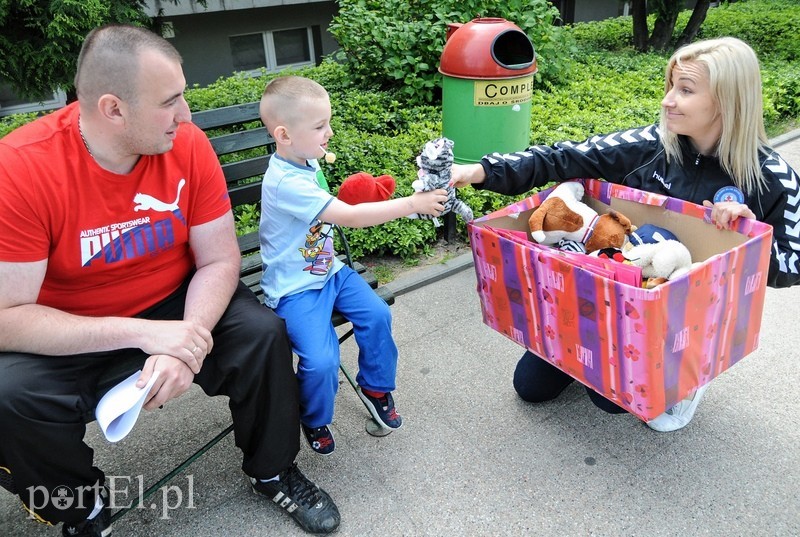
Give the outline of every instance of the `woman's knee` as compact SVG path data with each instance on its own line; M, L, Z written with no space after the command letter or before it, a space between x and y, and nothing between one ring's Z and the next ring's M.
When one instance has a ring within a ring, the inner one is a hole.
M514 372L513 385L520 398L528 402L542 402L555 399L573 379L531 352L527 351L520 359Z

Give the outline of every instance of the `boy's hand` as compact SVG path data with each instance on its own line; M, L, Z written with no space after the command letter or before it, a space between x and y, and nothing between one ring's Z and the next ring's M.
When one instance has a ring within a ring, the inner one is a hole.
M458 189L472 184L482 183L485 179L485 172L482 165L479 162L474 164L467 164L465 165L453 164L451 168L452 179L450 184Z
M425 214L436 216L441 215L444 210L444 204L447 200L447 191L443 189L438 189L430 191L422 192L417 192L411 195L409 199L416 213Z
M731 229L735 223L739 217L755 219L755 215L747 205L736 202L725 201L716 203L705 200L703 206L712 208L711 218L718 229Z

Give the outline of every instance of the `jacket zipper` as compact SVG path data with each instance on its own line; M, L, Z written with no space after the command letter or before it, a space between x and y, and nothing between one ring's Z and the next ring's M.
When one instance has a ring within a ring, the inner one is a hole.
M693 182L691 197L687 199L693 200L695 199L697 190L698 189L700 168L702 154L698 153L695 160L695 169L692 184Z

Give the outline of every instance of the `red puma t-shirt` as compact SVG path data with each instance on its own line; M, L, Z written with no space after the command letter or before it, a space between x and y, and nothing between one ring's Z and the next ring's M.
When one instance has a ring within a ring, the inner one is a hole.
M0 140L0 261L24 263L48 259L48 267L37 303L79 315L102 316L131 316L163 300L183 282L195 265L188 244L190 228L216 219L231 209L226 184L215 154L203 132L191 123L180 125L172 150L162 155L142 156L130 174L118 175L100 168L85 149L78 130L78 109L75 103L16 130Z

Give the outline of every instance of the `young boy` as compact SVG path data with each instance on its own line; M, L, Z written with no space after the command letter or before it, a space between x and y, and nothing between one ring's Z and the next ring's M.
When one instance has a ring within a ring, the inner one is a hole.
M300 416L303 431L313 450L326 455L334 451L334 439L328 425L332 422L335 396L338 388L339 348L336 332L329 319L334 308L352 323L359 352L358 393L378 424L396 430L403 423L393 403L398 352L391 333L391 315L388 307L359 275L336 258L333 248L332 225L366 228L415 213L440 215L447 197L445 190L416 193L408 197L379 202L350 205L335 198L323 186L324 178L316 160L326 153L327 142L333 134L330 124L331 106L327 91L316 82L303 77L286 76L274 79L267 85L260 102L260 117L276 142L276 151L271 159L263 180L260 231L261 253L264 270L261 282L266 304L285 320L294 351L299 357L297 374L300 390Z

